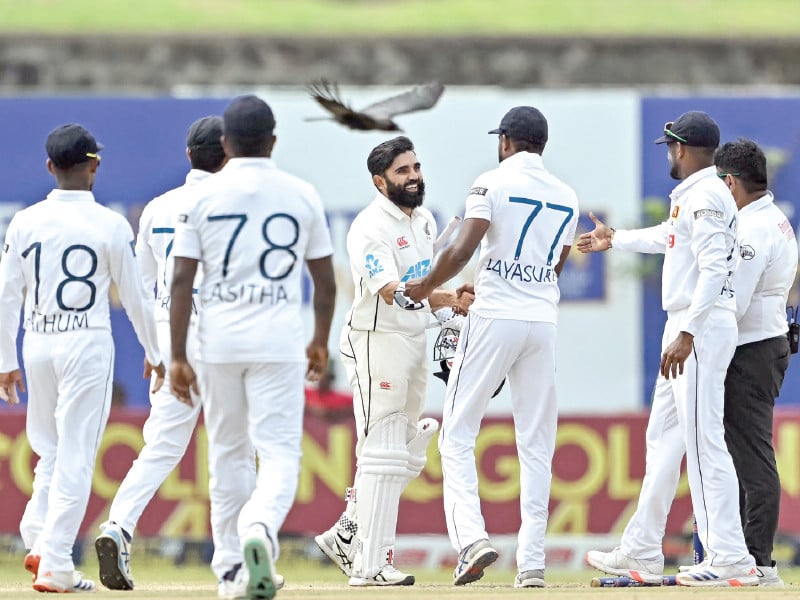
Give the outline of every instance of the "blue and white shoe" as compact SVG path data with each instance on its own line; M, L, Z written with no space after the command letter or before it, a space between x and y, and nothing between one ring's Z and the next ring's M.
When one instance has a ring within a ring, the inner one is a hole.
M759 585L759 578L752 557L748 556L743 560L731 565L719 566L713 566L709 563L701 563L687 571L678 573L676 580L678 585L696 587L732 587L755 586Z
M499 556L497 552L490 544L488 539L481 539L474 542L462 550L459 555L458 563L454 572L454 585L459 586L479 580L483 577L485 568L495 562Z
M93 581L84 579L79 571L66 571L54 572L48 571L38 575L33 585L34 590L41 592L54 593L91 593L95 592L95 585Z
M134 590L134 583L130 570L130 544L122 528L114 522L109 521L101 525L102 534L96 538L95 543L99 566L100 580L105 587L114 590Z

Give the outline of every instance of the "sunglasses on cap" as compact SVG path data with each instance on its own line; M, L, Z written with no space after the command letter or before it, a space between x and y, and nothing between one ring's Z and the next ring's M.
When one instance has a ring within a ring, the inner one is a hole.
M100 154L87 152L86 155L87 157L96 159L98 164L100 164L101 160L101 156L99 155Z
M676 141L684 144L688 144L688 140L678 135L671 130L671 128L674 124L674 121L669 121L664 124L663 130L665 135L672 138Z
M740 172L729 172L725 173L717 173L717 177L723 179L730 175L731 176L740 176Z

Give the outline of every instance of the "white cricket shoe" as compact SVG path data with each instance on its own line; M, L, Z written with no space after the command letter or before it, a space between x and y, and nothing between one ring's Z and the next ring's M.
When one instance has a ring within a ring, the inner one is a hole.
M631 557L624 553L619 546L610 552L592 551L587 552L586 561L589 565L599 570L612 575L628 577L638 582L650 585L662 585L663 579L663 557L650 559L639 559Z
M784 583L778 573L777 567L773 565L774 566L756 566L757 575L759 579L758 587L784 587Z
M349 578L352 574L353 562L357 550L356 528L354 523L343 515L340 519L328 530L314 537L316 543L325 555ZM348 521L343 524L343 520Z
M130 569L130 544L120 526L110 521L101 525L102 534L95 539L95 547L98 557L100 581L106 587L113 590L134 590L134 584Z
M274 598L277 590L274 563L272 555L272 540L268 537L266 526L260 523L251 525L243 541L245 563L248 574L248 581L246 587L246 599L251 600L270 600Z
M415 582L415 576L406 574L398 570L391 564L385 564L379 572L379 573L372 577L361 577L356 575L352 575L349 580L349 585L354 587L373 586L412 586Z
M485 568L495 562L499 556L497 552L490 544L488 539L480 539L465 547L459 554L458 563L454 571L454 585L459 586L479 580L483 577Z
M535 569L518 573L516 576L514 586L515 588L538 587L545 587L544 574L544 569Z
M83 579L82 573L75 571L48 571L39 575L33 584L33 588L37 591L41 592L60 593L92 593L96 591L96 587L94 581Z
M708 563L701 563L689 570L678 574L675 579L679 585L695 587L730 587L753 586L760 584L756 568L753 564L753 559L749 556L735 564L723 566L713 566Z

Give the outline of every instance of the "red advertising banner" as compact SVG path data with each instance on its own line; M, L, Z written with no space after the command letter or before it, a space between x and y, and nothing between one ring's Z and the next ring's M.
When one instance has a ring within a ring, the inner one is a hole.
M560 418L553 472L548 534L619 533L634 510L644 469L646 414ZM284 526L283 533L315 534L328 528L343 510L343 490L352 483L354 432L351 418L331 423L313 415L307 415L303 445L303 460L296 502ZM141 537L157 536L208 539L207 441L201 424L180 466L170 475L142 516L137 533ZM515 453L513 421L509 418L485 418L476 446L481 495L487 528L492 534L515 534L519 527L519 466ZM143 444L141 430L147 412L114 408L100 448L94 476L93 490L82 531L94 531L107 516L108 508L122 478ZM24 410L3 411L0 425L0 533L16 533L30 491L35 458L26 440ZM441 466L435 442L430 444L425 472L407 488L401 504L398 532L408 534L446 533L441 494ZM775 421L775 443L783 490L779 530L800 535L800 412L778 412ZM692 512L684 473L667 526L667 533L678 534L685 531Z

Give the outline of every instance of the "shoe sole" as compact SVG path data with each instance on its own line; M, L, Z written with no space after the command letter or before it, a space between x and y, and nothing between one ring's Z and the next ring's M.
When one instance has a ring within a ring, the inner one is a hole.
M276 591L271 564L271 558L265 541L257 538L250 538L244 542L244 556L249 575L249 581L247 587L247 600L270 600L275 597Z
M462 573L454 579L454 585L458 586L463 585L477 581L483 577L485 568L486 568L496 561L499 555L495 550L485 549L473 559L472 564Z
M134 590L133 580L132 582L119 567L119 548L116 542L113 538L106 536L101 536L95 539L95 547L98 559L99 567L99 577L102 584L107 588L113 590Z
M345 567L342 563L341 558L325 541L323 535L318 535L313 539L322 552L348 577L352 576L352 572L351 569Z

